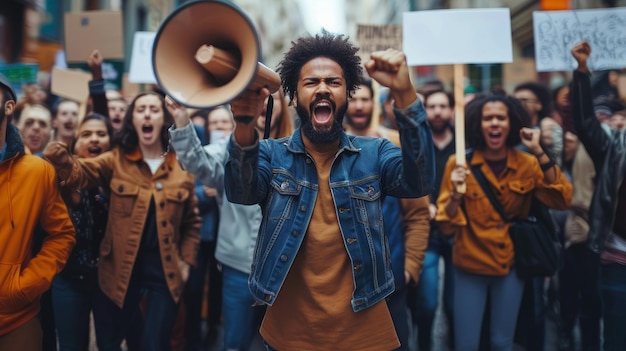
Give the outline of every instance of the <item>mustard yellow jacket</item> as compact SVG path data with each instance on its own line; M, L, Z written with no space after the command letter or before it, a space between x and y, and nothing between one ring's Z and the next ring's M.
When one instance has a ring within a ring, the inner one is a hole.
M507 275L514 262L513 245L508 233L510 223L504 221L494 207L471 172L466 181L467 190L462 200L469 220L460 207L455 217L449 218L446 213L445 205L449 200L453 185L449 177L456 164L456 157L452 155L445 168L439 197L437 201L438 212L436 218L445 234L454 234L453 263L457 267L471 273L486 275ZM500 202L509 218L526 218L530 210L532 195L548 207L556 209L566 209L571 201L573 190L572 185L562 173L558 166L555 166L556 180L550 184L544 183L544 175L535 156L510 147L507 152L507 165L501 177L497 178L486 163L482 151L475 150L468 168L478 165L490 185L495 196Z
M40 157L24 154L24 147L16 128L9 123L7 137L7 148L4 160L0 160L0 335L7 334L38 315L40 296L50 288L53 277L63 269L75 242L75 232L66 207L59 193L57 177L53 167ZM38 223L47 234L40 251L33 257L33 234Z

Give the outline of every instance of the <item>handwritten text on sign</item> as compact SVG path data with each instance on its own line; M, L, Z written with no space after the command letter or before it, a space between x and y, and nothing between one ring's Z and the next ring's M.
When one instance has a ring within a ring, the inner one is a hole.
M398 25L358 25L357 34L357 41L360 49L358 53L363 60L369 59L369 55L373 52L390 48L402 50L402 26Z
M613 8L609 9L601 9L566 11L533 12L536 68L537 71L565 71L574 69L576 64L570 53L572 47L584 40L590 43L592 50L588 65L591 70L619 69L626 67L626 8Z

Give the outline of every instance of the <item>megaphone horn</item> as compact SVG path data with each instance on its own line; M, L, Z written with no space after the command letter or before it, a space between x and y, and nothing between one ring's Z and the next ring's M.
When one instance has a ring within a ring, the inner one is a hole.
M228 103L236 98L245 90L256 90L267 86L272 93L280 89L280 77L273 71L259 62L260 54L260 42L251 20L237 7L228 1L212 0L186 3L170 14L161 25L156 35L152 55L154 75L164 92L183 105L194 108L213 107Z

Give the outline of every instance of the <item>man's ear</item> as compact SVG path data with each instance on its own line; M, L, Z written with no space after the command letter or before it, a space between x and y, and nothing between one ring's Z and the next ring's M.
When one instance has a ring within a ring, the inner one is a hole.
M292 103L294 108L297 107L297 102L298 98L297 95L297 91L296 93L295 91L294 96L292 100Z
M6 116L10 116L13 114L15 107L15 101L13 100L7 100L4 104L3 109L4 107L4 113Z

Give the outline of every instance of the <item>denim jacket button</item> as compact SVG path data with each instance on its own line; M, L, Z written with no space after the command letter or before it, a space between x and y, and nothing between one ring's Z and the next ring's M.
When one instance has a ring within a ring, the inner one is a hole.
M284 181L280 186L281 190L286 190L288 188L289 184L289 182L288 181Z
M307 211L306 210L306 206L301 206L300 210L303 212Z
M264 298L266 301L270 301L271 300L271 296L270 294L266 294L264 297Z
M358 240L355 238L348 238L347 241L348 244L352 244L356 242Z
M360 264L355 266L354 265L354 270L357 271L359 271L361 269L361 265Z
M311 162L311 159L307 158L305 162L308 164L311 164L312 160Z
M368 190L368 194L371 198L374 195L375 191L375 189L371 186L369 186Z
M280 256L280 259L282 262L286 262L288 258L285 254L284 254Z
M291 236L297 237L298 235L298 231L297 230L293 230L291 234L293 235Z

